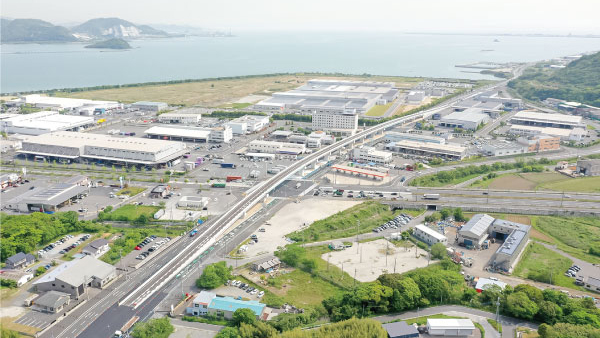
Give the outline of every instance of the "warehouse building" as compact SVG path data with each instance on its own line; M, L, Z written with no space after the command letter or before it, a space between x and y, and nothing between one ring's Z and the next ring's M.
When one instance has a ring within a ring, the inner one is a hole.
M442 117L439 125L444 127L455 128L459 128L471 130L477 130L480 126L484 125L489 122L490 118L487 114L483 113L481 109L475 108L470 108L463 111L453 112L447 115Z
M382 172L368 169L369 168L363 168L356 166L351 167L343 165L334 165L330 167L333 171L351 175L353 176L362 177L372 178L377 180L381 179L382 180L388 176L386 172Z
M543 127L520 125L512 125L508 131L509 134L519 135L526 136L533 136L546 135L558 137L564 141L571 141L580 142L586 137L588 133L586 129L578 127L571 129L566 129L550 127Z
M281 154L298 155L306 152L306 146L302 144L283 142L270 141L258 140L254 140L249 143L247 147L247 151L251 153L260 153Z
M391 142L386 145L385 148L392 151L407 154L431 157L438 157L450 160L462 160L466 155L468 148L453 144L437 144L429 142L419 142L405 140L397 142Z
M423 91L411 91L406 95L406 99L407 103L412 104L419 104L425 99L426 95L427 94Z
M393 82L354 81L313 79L308 81L305 85L291 91L274 93L271 98L262 101L253 106L256 110L280 111L286 109L293 109L307 114L322 113L342 113L346 112L359 113L364 113L377 104L383 105L396 99L399 95L399 91Z
M583 285L586 289L596 292L600 292L600 279L592 277L593 276L588 276Z
M579 174L587 176L600 176L600 159L582 159L577 161L577 165L576 170Z
M521 230L513 230L508 236L504 241L504 242L497 250L492 261L492 266L494 269L509 272L511 271L520 252L523 250L527 243L529 238L529 232Z
M93 162L122 165L170 166L173 161L180 159L187 149L185 143L141 138L121 138L108 135L98 134L67 132L62 131L30 137L23 141L23 148L17 152L29 156L35 156L42 157L48 160L61 160Z
M249 309L256 315L256 319L263 320L263 315L265 311L266 305L258 302L259 301L248 301L235 299L231 297L216 297L211 300L208 306L208 313L218 316L222 316L226 319L231 320L234 312L238 309L244 308Z
M26 104L42 109L57 110L67 111L79 113L83 115L88 115L90 111L121 109L123 105L115 101L100 101L84 99L67 98L46 96L38 94L32 94L30 95L24 95L7 103L11 106L19 106Z
M413 325L409 325L403 321L394 322L382 324L382 326L387 332L389 338L418 338L420 335L418 329Z
M184 196L177 202L177 206L183 208L203 209L204 208L208 205L209 201L209 197L189 196Z
M234 135L242 135L256 132L261 130L265 128L270 124L270 120L268 116L252 115L247 115L234 119L227 123L226 125L230 127Z
M488 231L490 227L494 221L494 218L486 214L475 214L458 232L458 240L459 244L462 244L467 247L471 247L480 248L483 243L489 236Z
M441 243L447 246L447 240L446 236L430 228L423 224L419 224L414 228L413 235L420 240L429 245L433 245L437 243Z
M416 133L408 133L396 132L390 131L385 134L384 138L385 142L396 142L405 140L409 141L420 142L424 142L438 144L446 144L446 139L441 137L432 136L424 135Z
M56 291L49 291L40 296L33 301L32 305L32 309L40 312L49 313L58 313L63 311L64 307L69 305L70 301L70 295L67 293Z
M475 330L475 326L470 319L437 319L429 318L426 325L428 334L434 336L438 336L451 337L449 336L467 337L473 335L473 331Z
M484 92L475 96L475 99L484 102L496 102L502 104L506 110L517 110L523 108L523 103L521 99L509 98L505 97L501 97L499 92L496 90L494 91L490 91Z
M169 123L192 124L196 124L200 122L201 118L201 114L197 114L177 112L171 112L169 113L165 113L158 116L158 121L161 123Z
M504 141L505 142L492 142L484 144L482 146L481 152L486 156L507 156L527 153L528 147L520 143Z
M89 192L89 187L66 183L58 183L48 187L29 190L22 194L13 198L6 203L6 208L12 210L25 213L30 212L53 212L57 211L62 207L71 203Z
M198 316L200 315L204 315L208 314L208 307L214 298L216 298L216 294L208 291L203 290L195 296L192 302L192 306L187 308L186 309L186 313L192 315Z
M530 153L533 152L541 152L559 150L560 148L560 138L558 137L546 135L537 135L539 136L522 137L518 138L517 142L527 147L526 152Z
M378 164L387 164L392 162L392 153L390 152L382 151L378 150L374 147L365 146L361 146L353 149L352 158L354 161L361 162L373 163Z
M358 114L351 112L322 112L314 112L312 117L311 128L314 130L320 130L347 136L354 135L358 128Z
M86 254L84 257L63 263L53 269L34 282L34 286L41 292L48 291L57 291L70 294L71 297L76 299L85 293L87 287L94 287L102 289L109 283L117 277L116 271L115 267L90 256Z
M91 126L95 125L94 117L90 117L67 115L63 115L56 111L44 111L28 114L4 114L0 115L0 130L7 133L29 135L39 135L59 131L79 131Z
M130 107L134 109L136 109L144 111L149 111L156 112L168 109L168 104L163 102L140 101L133 103Z
M579 127L586 127L582 122L582 117L570 115L544 113L528 110L517 112L511 119L511 123L517 125L522 125L543 127L547 127L567 129L571 129Z
M493 101L483 102L476 99L467 99L458 102L453 105L452 108L455 111L464 111L468 109L473 108L480 110L482 114L483 113L488 115L492 118L497 118L506 109L502 103Z
M166 140L173 140L187 142L201 142L224 143L229 143L233 137L232 129L228 126L209 128L185 126L154 126L143 132L149 138L156 138Z

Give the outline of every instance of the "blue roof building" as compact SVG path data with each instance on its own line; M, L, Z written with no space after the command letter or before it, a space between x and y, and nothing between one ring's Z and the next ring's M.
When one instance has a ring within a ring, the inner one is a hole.
M212 300L208 306L208 312L210 313L217 314L222 313L226 319L231 319L234 312L238 309L247 308L253 311L257 317L257 318L261 319L266 305L258 302L259 301L247 301L235 299L231 297L217 297L212 299Z

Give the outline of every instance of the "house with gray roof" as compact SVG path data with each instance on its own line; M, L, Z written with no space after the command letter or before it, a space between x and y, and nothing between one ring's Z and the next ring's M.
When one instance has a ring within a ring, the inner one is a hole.
M408 324L404 321L400 321L398 322L394 322L382 324L382 326L387 332L389 338L419 338L419 333L416 327Z
M93 287L102 288L115 279L117 275L115 267L99 260L87 254L85 257L66 262L54 268L39 279L33 283L39 292L48 291L58 291L70 294L72 298L79 298L85 291L87 287Z
M8 258L7 258L5 262L6 264L5 268L10 269L19 269L34 263L36 259L34 255L30 254L26 254L22 252L20 252Z
M93 257L98 258L104 254L109 250L109 244L108 240L101 238L93 241L83 248L82 253L89 255Z
M32 309L42 312L51 313L57 313L63 310L70 302L70 295L66 293L55 291L48 291L37 298L33 301L32 305Z

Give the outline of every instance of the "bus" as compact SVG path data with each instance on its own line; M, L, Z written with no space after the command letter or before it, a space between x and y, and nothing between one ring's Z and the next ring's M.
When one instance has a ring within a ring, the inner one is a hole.
M439 200L440 198L440 194L424 194L423 197L423 199L434 200Z

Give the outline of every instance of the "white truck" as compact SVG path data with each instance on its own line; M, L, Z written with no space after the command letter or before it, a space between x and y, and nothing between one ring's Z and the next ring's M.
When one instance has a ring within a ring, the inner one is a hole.
M129 331L133 326L139 319L139 317L138 316L134 316L126 323L122 326L120 330L115 331L115 332L113 336L115 338L125 337L123 336L129 332Z

